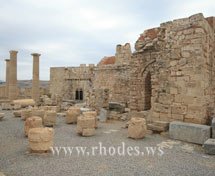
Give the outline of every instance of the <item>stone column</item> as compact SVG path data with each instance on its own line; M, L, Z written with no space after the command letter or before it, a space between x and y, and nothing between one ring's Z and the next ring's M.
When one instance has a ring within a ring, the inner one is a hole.
M40 93L40 87L39 72L39 58L40 54L36 53L32 53L31 55L33 56L33 73L32 88L32 98L36 101L40 100L39 99Z
M17 97L17 55L18 51L11 50L10 53L10 66L9 71L10 69L9 80L9 94L8 96L10 100L15 100Z
M9 59L5 59L6 63L6 80L5 78L6 82L5 91L5 96L8 97L9 95L9 84L10 76L9 78L10 70L10 60Z

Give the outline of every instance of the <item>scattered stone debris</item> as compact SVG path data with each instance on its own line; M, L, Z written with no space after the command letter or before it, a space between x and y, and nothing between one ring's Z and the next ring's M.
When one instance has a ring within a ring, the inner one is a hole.
M2 120L4 118L5 114L4 113L0 113L0 120Z
M147 129L146 124L146 123L145 119L141 118L132 118L130 121L128 128L128 135L130 138L137 139L141 139L145 137Z
M208 139L204 144L203 146L206 154L213 155L215 155L215 139Z

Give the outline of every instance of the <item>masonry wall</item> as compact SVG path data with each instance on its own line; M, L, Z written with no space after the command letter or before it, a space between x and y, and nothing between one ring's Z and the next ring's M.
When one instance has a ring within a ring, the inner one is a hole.
M159 28L151 29L144 32L137 41L135 46L136 50L132 57L132 60L130 64L132 68L131 74L130 91L130 106L132 110L140 111L147 110L148 102L146 96L146 84L150 81L146 81L147 75L149 72L151 75L151 83L152 91L150 117L152 120L171 121L181 121L204 124L208 121L214 105L214 50L214 30L201 13L188 18L176 20L172 22L163 23Z
M84 100L86 99L87 91L89 91L89 90L91 86L91 80L93 73L93 69L94 69L93 65L87 67L83 65L80 67L69 67L51 68L50 71L50 93L53 94L61 96L64 99L70 99L75 100L75 94L76 90L82 90L83 92Z
M109 101L118 102L122 103L127 104L129 100L129 76L130 68L127 66L123 65L119 66L115 65L104 65L104 66L96 68L94 71L93 88L96 89L108 89L109 91Z
M0 97L1 99L5 98L5 86L1 85L3 86L0 86Z

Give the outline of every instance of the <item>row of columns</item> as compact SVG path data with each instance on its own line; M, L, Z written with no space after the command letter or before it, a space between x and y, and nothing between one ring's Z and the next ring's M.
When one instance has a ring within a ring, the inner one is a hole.
M5 59L6 63L6 82L5 93L9 100L13 100L17 99L17 77L17 57L18 51L12 50L8 52L10 52L10 59ZM33 56L33 71L32 90L32 98L36 101L38 101L40 94L40 89L39 70L39 58L40 54L36 53L32 53L31 55Z

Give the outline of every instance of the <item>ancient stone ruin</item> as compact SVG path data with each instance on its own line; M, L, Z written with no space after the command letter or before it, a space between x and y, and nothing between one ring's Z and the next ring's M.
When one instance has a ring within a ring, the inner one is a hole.
M96 135L99 124L97 121L106 122L110 120L118 120L125 121L124 128L128 128L128 137L135 139L143 139L145 136L154 132L159 133L165 133L169 130L169 137L174 139L203 145L205 142L206 152L210 154L214 153L215 142L209 138L214 137L215 122L213 118L215 114L215 33L215 17L206 18L201 14L197 14L187 18L170 21L162 24L156 28L146 30L140 35L135 44L135 51L132 52L130 44L121 45L117 45L115 56L105 57L97 64L81 64L80 67L68 67L50 68L50 86L48 91L40 87L39 70L39 60L40 54L33 52L33 70L32 89L21 92L17 84L17 57L18 51L10 50L10 59L6 59L6 83L0 87L0 97L2 110L14 110L14 116L25 120L25 136L28 136L28 140L31 151L41 152L47 152L53 144L54 132L53 128L44 128L43 126L55 128L58 124L57 120L60 116L65 118L65 125L76 125L76 132L78 135L92 137ZM0 118L6 116L1 113Z

